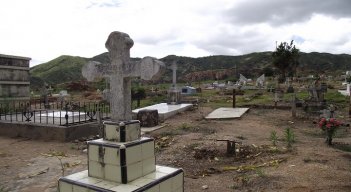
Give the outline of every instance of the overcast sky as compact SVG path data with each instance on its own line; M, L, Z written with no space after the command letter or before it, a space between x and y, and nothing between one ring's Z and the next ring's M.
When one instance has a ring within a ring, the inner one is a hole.
M61 55L69 55L87 57L91 57L107 51L105 47L105 42L111 31L121 31L129 34L134 41L134 46L131 50L131 57L137 57L152 56L161 58L171 54L195 57L214 55L239 55L253 52L274 51L276 42L295 40L297 47L304 52L318 51L316 52L344 53L351 54L351 0L0 0L0 54L5 54L32 57L31 66L51 60Z

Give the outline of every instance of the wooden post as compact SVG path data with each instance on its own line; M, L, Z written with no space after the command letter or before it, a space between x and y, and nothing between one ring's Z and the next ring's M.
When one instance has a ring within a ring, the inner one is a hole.
M296 93L293 93L292 100L292 109L291 107L292 113L292 117L295 118L296 116Z
M234 88L233 89L233 93L232 91L233 98L232 105L234 109L236 106L236 92Z
M275 89L274 96L274 109L278 108L277 107L278 97L277 89Z
M234 141L229 141L228 139L227 144L227 156L229 156L236 155L236 151L235 146L236 142Z

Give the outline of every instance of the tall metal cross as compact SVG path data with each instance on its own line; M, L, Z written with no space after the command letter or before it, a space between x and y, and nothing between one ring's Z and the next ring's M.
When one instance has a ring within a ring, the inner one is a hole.
M108 49L111 62L110 64L104 64L94 61L89 63L83 67L82 72L84 77L89 81L91 81L99 77L108 77L110 80L110 90L111 118L112 121L126 121L132 119L131 100L131 78L136 77L140 77L141 79L148 80L159 77L164 70L164 63L152 57L144 57L140 62L134 62L130 61L130 49L134 43L127 33L115 31L110 34L106 42L105 47Z

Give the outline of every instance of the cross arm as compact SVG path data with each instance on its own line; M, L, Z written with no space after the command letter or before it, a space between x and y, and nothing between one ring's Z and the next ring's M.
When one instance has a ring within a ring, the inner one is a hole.
M125 69L125 77L141 77L141 79L148 80L156 79L158 78L164 73L165 69L165 64L161 61L153 57L144 57L141 61L133 62L132 62L128 65L128 69Z
M82 69L82 73L83 77L84 77L89 81L94 81L96 78L103 77L106 75L109 67L107 64L103 64L99 62L95 61L89 61L88 63L84 65Z

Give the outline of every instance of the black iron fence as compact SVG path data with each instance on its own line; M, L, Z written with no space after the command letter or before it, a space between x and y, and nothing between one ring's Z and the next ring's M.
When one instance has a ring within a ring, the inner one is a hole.
M109 104L98 102L84 102L62 101L51 101L46 103L39 100L34 99L27 101L0 101L0 121L11 121L26 122L48 124L52 124L56 125L67 126L84 123L95 121L99 118L103 120L104 119L108 119L110 116L110 108Z

